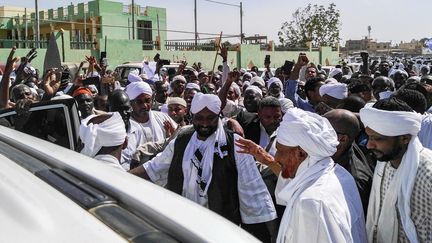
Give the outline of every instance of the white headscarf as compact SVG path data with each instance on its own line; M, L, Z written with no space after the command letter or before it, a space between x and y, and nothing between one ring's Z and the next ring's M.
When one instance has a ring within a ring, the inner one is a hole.
M187 83L185 89L196 89L197 91L201 91L200 86L198 84L194 83Z
M261 86L265 87L265 81L263 80L264 79L258 76L255 76L257 77L253 77L250 81L250 84L253 85L255 83L257 83Z
M126 86L126 93L131 101L132 100L133 100L140 95L144 93L149 95L152 96L152 90L149 84L145 82L141 81L139 82L133 82Z
M129 71L128 77L128 81L131 83L135 82L139 82L143 81L141 77L140 78L138 70L134 70L130 72Z
M285 97L282 91L283 89L283 85L280 79L276 77L273 77L269 79L267 83L267 88L270 89L270 86L274 83L279 86L281 90L278 97L277 97L278 99L285 98Z
M324 174L334 168L334 162L330 157L335 153L338 142L336 133L327 119L316 114L296 108L292 108L287 111L277 131L277 142L282 145L294 147L299 146L308 153L308 157L301 163L297 170L295 177L292 179L283 179L280 174L276 187L275 193L277 204L286 205L286 208L281 223L277 239L277 242L284 242L285 235L291 221L292 208L300 195Z
M330 71L329 76L329 78L332 78L337 75L341 73L342 73L342 69L340 68L334 68Z
M386 163L378 163L375 172L369 204L366 225L369 240L371 243L376 229L378 242L398 242L398 223L396 210L398 210L403 228L408 239L413 243L418 242L415 226L411 218L410 201L413 188L419 163L420 152L423 147L418 139L417 134L420 129L421 123L421 115L414 112L380 110L372 107L367 107L360 110L360 117L363 124L378 133L385 136L398 136L408 134L412 135L406 151L385 195L380 215L380 190L384 167Z
M347 97L348 95L348 89L346 84L338 82L335 80L327 83L326 83L319 88L319 92L321 96L324 96L326 94L334 98L339 99L343 99Z
M191 110L192 114L195 114L199 112L205 108L207 108L211 111L216 114L219 114L221 109L221 102L218 96L211 94L209 94L197 93L192 100L191 106Z
M107 113L112 115L111 117L101 123L97 124L92 123L88 124L89 120L95 117L94 115L89 117L82 121L80 128L79 134L81 139L84 144L84 147L80 153L84 154L93 158L97 153L103 147L117 146L123 144L127 135L124 123L121 116L117 111L113 113Z

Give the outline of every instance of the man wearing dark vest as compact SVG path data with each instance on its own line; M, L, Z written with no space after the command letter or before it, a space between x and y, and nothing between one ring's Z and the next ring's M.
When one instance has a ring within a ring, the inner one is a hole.
M234 139L239 140L239 136L225 129L219 116L221 108L221 102L217 95L197 93L194 98L191 105L191 111L193 115L192 126L183 128L177 137L170 142L164 151L145 164L129 172L152 181L193 201L212 210L236 224L254 224L272 221L276 218L276 212L270 195L256 167L254 158L249 155L234 152L239 149L234 143Z

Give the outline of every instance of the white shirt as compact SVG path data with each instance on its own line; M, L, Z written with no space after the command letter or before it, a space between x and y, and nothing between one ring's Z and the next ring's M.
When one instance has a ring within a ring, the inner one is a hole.
M118 160L118 159L113 156L109 154L99 154L101 155L97 155L93 158L95 159L102 162L107 165L123 171L126 171L120 164Z
M290 219L286 217L285 212L280 227L287 227L286 233L283 237L283 242L338 242L342 243L349 242L367 242L366 232L362 206L359 194L354 180L350 174L343 168L336 164L330 171L320 176L316 181L300 194L294 203Z
M240 212L243 223L250 224L264 222L272 220L276 218L276 212L270 195L256 167L255 160L251 155L245 154L235 153L236 164L238 175L238 188ZM167 146L164 151L160 153L154 158L143 165L147 173L152 181L159 185L164 186L167 184L168 172L174 153L174 148L175 138ZM239 135L235 134L233 135L235 140L239 139ZM235 146L234 151L240 150L240 147Z

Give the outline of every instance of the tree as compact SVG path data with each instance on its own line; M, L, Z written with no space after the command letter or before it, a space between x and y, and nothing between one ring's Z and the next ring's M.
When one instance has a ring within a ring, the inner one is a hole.
M304 9L298 8L292 15L293 19L291 21L283 23L281 29L278 33L279 39L284 46L295 47L307 47L307 42L311 42L313 46L334 46L339 40L339 35L341 23L339 19L340 15L339 11L334 3L331 3L327 8L322 5L314 5L308 4Z

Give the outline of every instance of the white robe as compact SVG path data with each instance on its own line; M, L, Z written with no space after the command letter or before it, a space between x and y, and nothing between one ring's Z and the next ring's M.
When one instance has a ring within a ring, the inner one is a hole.
M309 186L294 199L293 206L291 210L290 217L286 215L287 209L286 209L280 225L279 234L286 228L284 235L278 235L279 242L306 242L310 243L315 242L339 242L343 243L348 242L367 242L363 211L359 194L354 180L350 174L343 168L338 165L335 165L324 173L316 180L311 182ZM280 177L278 183L284 180ZM291 181L286 182L288 185ZM288 206L291 203L287 202Z

